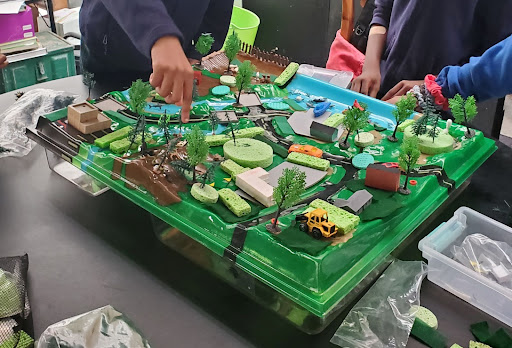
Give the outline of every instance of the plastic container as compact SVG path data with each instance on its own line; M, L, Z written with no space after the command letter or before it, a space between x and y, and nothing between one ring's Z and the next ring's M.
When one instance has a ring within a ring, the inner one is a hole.
M233 33L233 31L237 33L241 41L249 45L254 45L255 40L258 30L260 23L260 18L254 13L248 10L234 5L233 9L230 25L226 39Z
M353 78L353 73L345 71L339 71L318 67L313 65L305 64L301 64L299 68L298 73L329 83L342 88L347 88L349 85Z
M498 222L467 207L461 207L454 213L454 217L447 222L442 224L419 243L419 249L423 252L423 256L428 262L428 279L434 283L506 324L512 326L512 291L466 267L452 258L451 247L462 243L466 236L476 233L482 234L496 241L505 242L512 246L512 228Z
M67 161L47 149L45 149L48 164L51 170L64 178L90 195L97 196L109 190L108 186L90 176Z

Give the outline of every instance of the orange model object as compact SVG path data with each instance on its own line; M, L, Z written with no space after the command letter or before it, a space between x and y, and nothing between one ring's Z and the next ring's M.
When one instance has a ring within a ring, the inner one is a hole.
M305 154L316 157L321 158L323 154L323 151L311 145L292 144L294 145L291 145L288 151L289 153L293 152L297 152Z

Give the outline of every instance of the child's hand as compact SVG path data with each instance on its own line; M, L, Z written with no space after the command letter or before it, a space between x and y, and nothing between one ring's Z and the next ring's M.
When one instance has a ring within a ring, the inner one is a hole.
M404 80L395 85L391 90L386 93L382 99L382 101L387 101L392 98L405 95L408 92L416 85L420 85L424 83L424 81L422 80Z
M351 90L367 95L371 97L375 98L380 89L381 80L381 76L380 72L378 68L372 69L374 68L366 69L363 68L363 71L361 75L354 79L352 83Z
M0 69L4 68L8 65L7 58L5 55L1 54L0 55Z
M151 50L151 54L153 71L150 78L150 83L165 100L168 103L182 106L182 110L181 114L183 122L188 122L191 108L192 99L193 77L193 70L182 48L178 38L171 36L165 36L156 41Z

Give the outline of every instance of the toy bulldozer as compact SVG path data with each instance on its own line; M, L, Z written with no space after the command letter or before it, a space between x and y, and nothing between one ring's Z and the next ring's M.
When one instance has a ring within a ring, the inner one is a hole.
M338 230L334 223L328 221L328 216L326 211L322 209L316 209L310 212L296 216L296 220L299 224L299 230L311 234L315 239L319 239L323 237L328 238L336 234L337 234Z

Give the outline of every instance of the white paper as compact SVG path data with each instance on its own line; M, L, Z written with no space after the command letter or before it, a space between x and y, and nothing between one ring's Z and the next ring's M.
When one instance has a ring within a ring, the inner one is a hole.
M0 14L16 14L24 10L25 8L24 0L11 0L9 1L0 1Z

